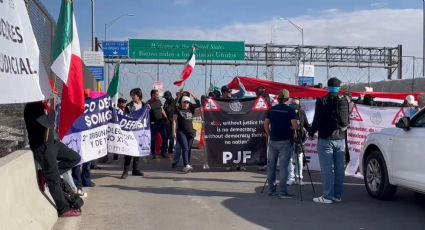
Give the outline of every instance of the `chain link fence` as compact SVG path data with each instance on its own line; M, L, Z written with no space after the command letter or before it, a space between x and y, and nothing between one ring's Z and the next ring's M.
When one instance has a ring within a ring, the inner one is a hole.
M23 117L23 111L25 104L7 104L5 105L0 105L0 157L3 157L16 150L24 148L28 144L25 125ZM51 62L51 47L53 39L55 24L54 20L39 0L27 0L25 1L32 26L39 48L44 65L47 71L48 70Z

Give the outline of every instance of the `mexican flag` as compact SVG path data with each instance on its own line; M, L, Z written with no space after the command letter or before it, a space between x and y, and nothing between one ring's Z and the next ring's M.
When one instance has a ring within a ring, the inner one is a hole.
M118 63L115 67L114 75L109 86L107 91L107 95L111 98L111 103L113 107L117 107L118 101L118 97L119 97L118 93L119 85L119 69L120 63Z
M193 48L191 55L188 59L186 63L185 67L182 73L181 80L177 81L174 82L174 85L179 86L180 86L190 77L192 73L194 68L195 68L195 48Z
M51 69L64 83L62 91L62 95L60 115L59 126L59 138L62 139L67 133L76 119L83 114L84 110L83 72L83 66L81 58L79 39L73 9L73 4L71 0L62 0L62 2L52 49L52 55L53 59Z

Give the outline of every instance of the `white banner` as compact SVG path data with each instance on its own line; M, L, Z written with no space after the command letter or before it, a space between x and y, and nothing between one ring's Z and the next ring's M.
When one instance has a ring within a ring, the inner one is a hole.
M24 0L16 0L14 1L0 1L0 93L0 104L19 103L42 100L50 97L50 91L47 74L44 66L41 61L39 49L36 41L25 5Z
M369 133L376 132L384 128L394 127L399 118L404 117L406 113L403 108L389 107L372 107L364 105L353 104L350 109L350 127L348 130L348 139L347 139L350 156L350 161L346 169L346 174L353 175L357 173L359 162L359 157L361 149L366 138ZM313 170L320 170L317 148L317 139L312 139L314 140L307 139L304 146L306 155L311 157L309 168ZM315 108L315 100L302 100L301 103L302 107L305 111L309 122L311 125L314 116Z
M69 133L63 138L62 142L72 149L80 154L81 158L81 163L87 162L105 156L108 152L113 153L141 157L150 155L150 149L151 137L150 130L149 113L146 108L132 113L128 115L124 114L121 110L111 110L110 103L110 99L106 96L94 99L87 99L85 102L85 109L84 114L75 121Z
M349 153L350 151L350 162L346 169L346 174L354 174L357 172L359 165L359 156L364 143L368 134L370 133L377 132L384 128L394 127L394 125L400 117L403 117L405 113L403 108L385 107L372 107L364 105L355 105L351 108L350 115L350 128L348 131L348 140L347 138Z
M114 112L113 118L109 125L108 131L109 135L108 140L108 152L113 153L134 156L141 157L150 155L151 151L150 150L151 138L149 116L149 112L145 107L128 115L123 114L122 111L116 110Z

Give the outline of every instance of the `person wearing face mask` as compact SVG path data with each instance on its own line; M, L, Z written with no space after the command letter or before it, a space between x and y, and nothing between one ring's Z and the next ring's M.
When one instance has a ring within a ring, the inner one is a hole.
M309 136L313 137L318 130L318 140L317 147L321 171L321 175L323 194L322 196L314 198L313 201L317 203L328 204L342 201L343 186L344 182L345 146L345 142L346 132L349 125L349 104L346 98L339 94L341 82L338 78L330 78L327 83L328 87L328 93L325 97L321 98L316 101L314 119L311 127L309 131Z

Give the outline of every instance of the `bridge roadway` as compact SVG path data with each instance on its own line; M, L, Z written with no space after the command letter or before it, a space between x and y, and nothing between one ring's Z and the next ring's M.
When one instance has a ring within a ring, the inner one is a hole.
M304 201L300 202L299 186L291 186L289 191L296 196L292 199L282 200L262 194L261 190L265 180L265 173L258 171L256 167L248 167L248 171L228 171L217 169L202 170L202 155L200 151L194 150L194 172L185 174L170 168L170 161L166 159L145 159L141 165L146 177L129 176L125 181L120 178L123 160L101 165L102 169L91 171L97 186L89 189L81 217L73 218L60 218L53 230L73 229L87 230L150 229L154 230L203 229L210 230L245 229L333 229L338 230L357 229L401 229L406 230L425 229L425 197L400 188L393 201L380 201L370 198L366 192L361 180L353 178L346 178L345 193L342 203L327 205L312 203L313 192L310 184L302 187ZM315 190L321 192L319 172L312 172ZM305 172L305 178L309 177Z

